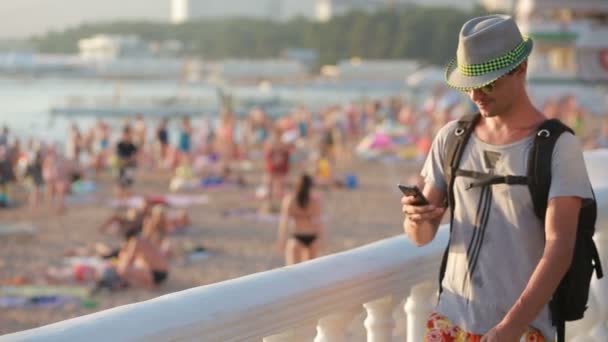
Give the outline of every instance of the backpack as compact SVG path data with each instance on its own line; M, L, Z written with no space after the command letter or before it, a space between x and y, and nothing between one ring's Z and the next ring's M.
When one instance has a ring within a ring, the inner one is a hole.
M536 216L544 223L551 180L551 161L554 147L560 135L565 132L575 133L570 128L557 119L546 120L538 128L528 159L527 176L505 175L493 175L459 169L460 160L469 138L482 115L478 113L466 115L458 121L456 129L449 134L446 142L447 152L443 165L448 191L446 202L450 209L450 240L452 231L455 200L453 188L457 175L476 179L477 183L472 183L470 187L496 184L525 185L529 188ZM565 342L565 322L582 319L587 306L591 278L594 270L598 279L604 277L598 252L593 237L597 212L595 197L591 200L583 201L579 215L573 259L569 269L558 286L549 304L552 321L557 331L557 342ZM450 242L448 242L440 268L439 293L441 293L441 285L445 273Z

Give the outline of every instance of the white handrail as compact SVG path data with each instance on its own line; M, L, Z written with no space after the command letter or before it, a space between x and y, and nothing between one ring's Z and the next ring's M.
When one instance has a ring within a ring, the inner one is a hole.
M387 314L391 304L398 305L402 299L409 297L405 310L408 314L409 340L419 340L421 330L411 329L422 324L432 291L425 283L436 285L439 262L448 238L447 227L443 226L431 244L418 249L403 236L394 237L351 250L321 258L308 262L170 294L139 303L127 305L21 332L0 336L0 341L201 341L259 341L274 334L268 341L291 341L290 331L323 318L323 328L331 332L333 322L347 319L363 305L373 317L367 319L368 341L387 341L391 333L380 329L389 329L392 325ZM585 153L586 163L598 200L598 221L596 237L605 268L608 268L605 252L608 245L608 176L608 150ZM594 283L588 314L582 324L569 326L569 335L598 342L608 340L608 330L604 323L608 314L605 302L608 298L608 282L603 279ZM396 232L401 230L400 223L396 223Z
M2 337L0 341L109 341L143 340L150 341L181 340L196 340L203 335L205 341L248 341L261 338L297 326L302 322L324 316L333 312L352 307L354 303L362 303L391 294L398 294L403 298L408 288L423 281L436 280L439 257L447 241L447 233L441 232L433 243L421 248L414 247L406 238L401 236L380 241L359 248L314 260L303 264L286 267L170 294L146 301L119 307ZM409 268L403 265L416 265Z

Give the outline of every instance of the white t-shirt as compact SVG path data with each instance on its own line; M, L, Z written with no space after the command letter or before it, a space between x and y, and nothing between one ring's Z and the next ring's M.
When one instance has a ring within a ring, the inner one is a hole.
M454 220L446 271L442 284L443 291L439 300L437 311L469 333L484 334L501 321L522 293L542 256L545 242L543 226L535 214L528 186L500 184L465 189L474 179L460 176L456 178L454 187L455 203ZM480 141L473 132L468 142L459 165L460 169L500 175L526 175L529 152L533 143L533 135L508 145L493 145ZM552 176L549 198L564 196L575 196L583 198L592 198L591 187L584 162L581 146L577 138L569 133L564 133L559 138L554 149L551 168ZM452 120L438 132L421 173L426 183L447 191L442 162L447 156L446 137L454 132L458 122ZM555 335L547 304L531 325L548 338Z

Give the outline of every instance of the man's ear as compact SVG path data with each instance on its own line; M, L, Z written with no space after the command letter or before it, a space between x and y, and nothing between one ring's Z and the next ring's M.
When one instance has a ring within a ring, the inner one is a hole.
M521 63L518 67L517 73L522 73L524 75L528 74L527 73L528 61L527 59Z

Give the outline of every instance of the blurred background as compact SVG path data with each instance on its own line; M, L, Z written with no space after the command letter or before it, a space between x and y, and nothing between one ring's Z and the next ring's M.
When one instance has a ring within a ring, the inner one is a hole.
M402 233L398 184L420 184L418 173L439 127L475 109L466 95L444 86L444 67L454 58L460 26L469 18L494 12L514 15L524 35L532 36L535 46L529 61L528 86L534 102L547 116L559 118L573 127L586 149L608 147L608 2L603 0L145 0L24 0L0 2L0 263L0 333L18 331L101 310L342 251ZM134 255L128 246L138 244L151 253ZM314 235L312 246L292 234ZM163 279L148 274L150 270L166 272ZM138 278L130 277L143 269L148 273Z

